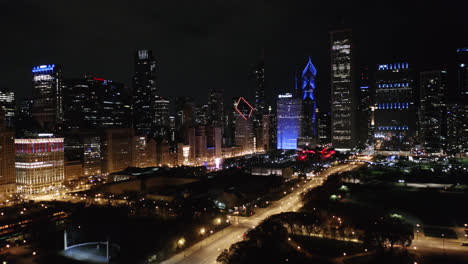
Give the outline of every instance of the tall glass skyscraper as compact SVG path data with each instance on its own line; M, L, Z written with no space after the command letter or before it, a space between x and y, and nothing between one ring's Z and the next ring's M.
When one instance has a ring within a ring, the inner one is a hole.
M447 116L446 96L446 92L448 84L447 71L443 70L437 70L435 71L426 71L420 73L420 119L423 150L428 154L433 153L441 153L445 149L446 139L446 120Z
M338 149L349 150L355 146L355 115L356 105L355 100L354 77L355 68L354 61L354 52L352 44L352 32L349 28L344 30L334 31L330 32L331 54L331 108L332 144L334 148Z
M301 136L310 140L317 138L317 130L316 113L317 107L316 88L315 79L317 75L317 71L311 61L310 56L307 64L302 73L302 83L300 92L300 96L303 102L301 123L302 131Z
M387 151L408 151L411 149L410 138L416 134L416 111L414 91L414 79L412 70L407 62L398 62L389 64L379 64L375 78L376 78L375 115L375 129L376 150Z
M151 50L138 50L135 54L135 73L133 79L133 120L135 129L137 134L144 135L150 134L155 124L155 107L154 103L157 97L156 68L156 63Z
M33 80L33 99L32 114L42 127L44 129L50 130L56 128L57 124L61 124L63 120L62 91L62 76L60 67L53 64L51 65L42 65L32 68Z
M297 149L297 141L301 134L301 126L302 104L302 100L290 93L280 94L277 101L277 149Z

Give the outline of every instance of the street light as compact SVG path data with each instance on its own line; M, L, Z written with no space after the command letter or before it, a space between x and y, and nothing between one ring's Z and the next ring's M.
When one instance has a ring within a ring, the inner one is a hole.
M200 232L203 236L204 235L206 231L205 228L201 228Z

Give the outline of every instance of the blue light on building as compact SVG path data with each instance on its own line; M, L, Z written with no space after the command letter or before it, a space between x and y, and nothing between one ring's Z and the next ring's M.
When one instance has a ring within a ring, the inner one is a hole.
M297 140L300 135L301 127L300 121L300 117L302 112L302 100L288 93L289 94L283 94L278 96L277 107L277 149L297 149Z

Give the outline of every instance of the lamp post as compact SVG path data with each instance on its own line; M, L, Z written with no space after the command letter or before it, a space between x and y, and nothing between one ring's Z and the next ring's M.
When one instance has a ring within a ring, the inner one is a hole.
M446 235L442 234L443 246L443 253L445 256L445 236Z

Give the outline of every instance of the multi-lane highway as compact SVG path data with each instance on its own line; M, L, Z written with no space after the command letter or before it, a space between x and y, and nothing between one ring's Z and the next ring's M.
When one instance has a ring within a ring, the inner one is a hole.
M241 240L243 235L248 229L256 226L263 220L274 214L297 210L302 207L300 194L309 189L322 184L325 179L330 175L339 172L351 170L361 166L360 164L345 164L331 167L309 181L300 185L294 189L291 193L280 200L273 203L267 208L258 209L255 215L247 218L242 218L237 221L233 221L232 225L194 245L175 255L171 258L163 262L163 264L212 264L216 263L216 259L222 249L228 248L233 244Z

